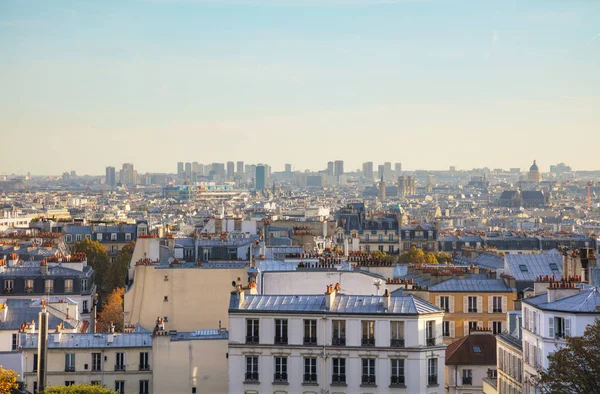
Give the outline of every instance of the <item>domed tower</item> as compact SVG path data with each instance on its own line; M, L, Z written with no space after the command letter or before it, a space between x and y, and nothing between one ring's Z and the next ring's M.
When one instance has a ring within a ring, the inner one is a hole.
M534 159L533 164L530 168L528 175L528 181L532 182L537 183L541 182L542 178L541 173L536 163L536 159L535 161Z

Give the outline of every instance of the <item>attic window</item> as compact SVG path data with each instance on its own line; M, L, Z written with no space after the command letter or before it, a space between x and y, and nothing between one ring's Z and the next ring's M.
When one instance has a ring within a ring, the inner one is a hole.
M168 296L164 296L164 301L167 302L168 302Z
M519 265L519 269L523 272L528 272L528 269L526 265Z
M550 263L550 267L552 271L558 271L558 267L556 263Z
M473 346L473 352L476 353L481 353L481 348L478 346Z

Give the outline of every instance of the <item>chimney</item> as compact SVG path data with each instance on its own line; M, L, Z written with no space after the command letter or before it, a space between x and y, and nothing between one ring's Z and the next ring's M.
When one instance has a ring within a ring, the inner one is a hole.
M107 340L107 344L112 344L114 340L115 332L115 327L112 321L109 322L107 333L108 331Z
M241 285L239 285L236 293L238 301L238 308L241 308L244 302L245 298L245 293Z
M159 317L157 317L155 327L153 333L153 335L158 336L162 336L167 335L163 319Z
M325 297L325 301L326 307L329 311L333 306L333 303L335 299L336 293L336 292L340 290L340 286L337 282L336 285L328 285L326 289Z
M46 387L47 363L48 337L48 313L46 310L46 306L45 301L42 301L42 310L39 314L39 322L40 324L38 336L38 357L37 372L38 392L43 392Z
M0 310L2 314L2 321L6 321L8 309L7 303L5 301L4 303L0 305Z
M45 260L41 260L40 263L40 273L43 275L47 275L48 273L48 268L47 261Z
M547 291L548 302L552 302L560 300L564 298L572 296L578 294L581 290L577 287L577 283L573 281L562 281L551 283Z
M385 289L385 291L383 297L383 302L384 310L387 311L389 310L390 306L390 301L391 295L388 289Z
M63 325L61 321L57 326L53 337L55 343L59 343L61 339L62 335L62 327Z

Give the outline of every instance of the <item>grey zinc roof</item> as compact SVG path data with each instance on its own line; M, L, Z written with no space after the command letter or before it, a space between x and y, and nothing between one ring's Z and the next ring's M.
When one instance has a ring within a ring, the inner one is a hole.
M40 267L28 267L18 266L16 267L5 267L3 273L0 273L0 277L34 277L41 276ZM84 272L58 265L59 266L49 266L48 269L48 277L57 276L80 277L87 277L91 271L91 267L88 266L84 268Z
M238 310L260 312L300 312L313 313L317 312L328 313L351 314L423 314L441 312L439 308L425 301L411 295L390 297L390 308L386 311L383 306L384 296L338 295L335 298L331 308L327 309L325 304L326 300L326 295L246 295L243 303L239 309L232 303L231 307Z
M430 287L429 290L432 292L510 292L513 290L501 279L461 279L453 278L439 283Z
M580 293L551 302L547 302L547 294L543 294L539 296L527 298L522 301L528 304L533 305L541 309L546 310L577 313L596 313L600 315L600 289L594 286L594 288L582 290Z
M108 339L109 333L93 334L94 333L85 334L76 334L62 333L60 341L57 341L54 334L49 335L48 344L48 348L127 348L148 347L152 347L152 334L146 333L138 333L114 334L113 341L109 344ZM32 349L37 348L38 334L21 334L21 346L25 349Z
M514 255L512 254L504 256L506 273L508 273L518 281L533 281L539 276L550 276L554 275L559 279L562 275L562 255L551 253L542 253L543 254ZM556 264L557 270L552 270L549 264ZM526 266L526 271L521 270L520 265Z

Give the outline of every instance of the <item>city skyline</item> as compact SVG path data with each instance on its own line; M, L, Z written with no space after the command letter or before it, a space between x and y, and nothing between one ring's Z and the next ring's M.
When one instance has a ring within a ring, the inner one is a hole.
M535 157L544 169L549 163L567 162L576 169L594 169L594 155L581 154L582 145L596 133L600 120L599 39L600 8L588 1L508 2L417 1L379 2L344 0L317 3L286 0L226 1L123 1L115 8L82 1L8 1L0 3L0 51L10 54L0 65L0 83L9 94L0 95L0 128L15 146L26 147L34 141L44 141L45 149L57 152L51 161L44 154L28 154L28 160L20 160L21 149L8 149L0 162L4 172L58 174L74 166L79 172L102 174L102 167L130 161L146 171L167 172L177 160L212 162L241 157L248 162L269 162L275 169L290 161L300 168L319 168L315 156L348 157L345 167L357 169L371 157L406 163L406 168L524 167Z

